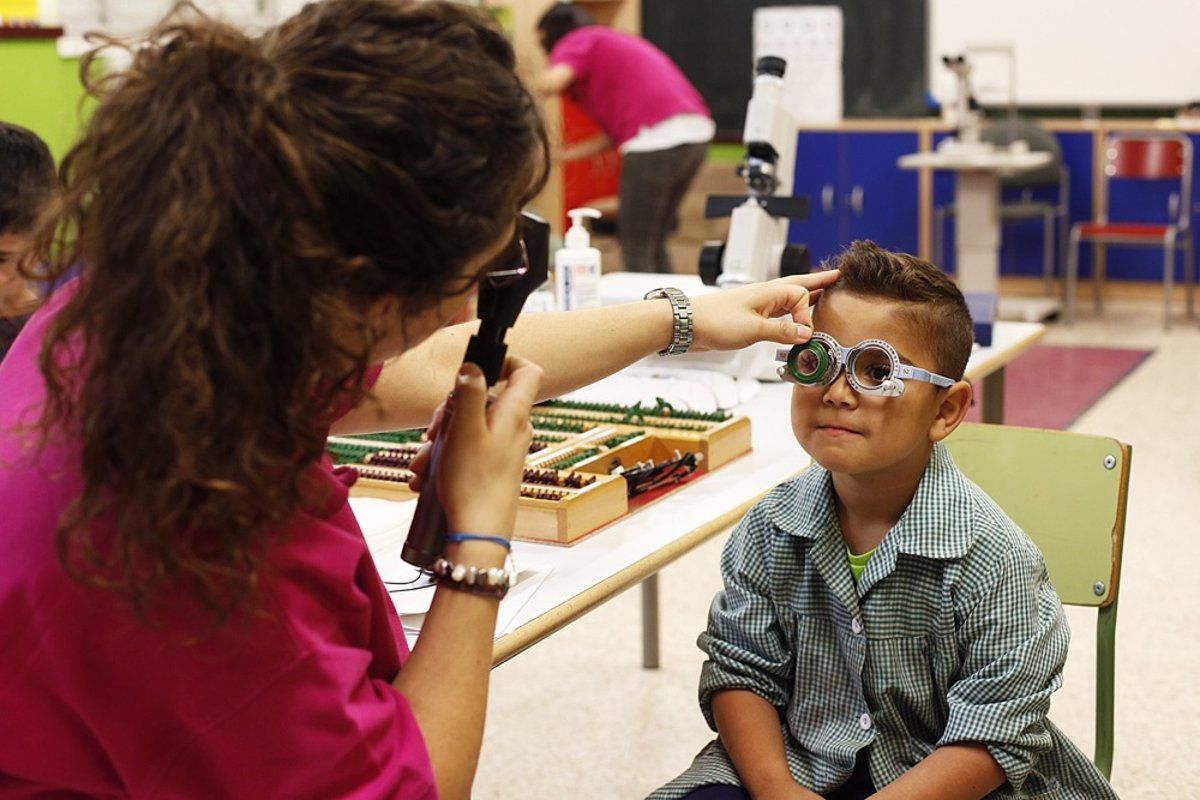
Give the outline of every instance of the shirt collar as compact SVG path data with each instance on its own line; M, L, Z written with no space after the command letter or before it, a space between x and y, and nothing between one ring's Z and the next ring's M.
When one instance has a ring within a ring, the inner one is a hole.
M945 445L939 442L934 444L930 459L912 501L888 536L894 538L899 552L932 559L953 559L962 557L970 547L972 536L970 525L972 494L969 483L955 465ZM824 467L814 464L790 485L792 490L776 494L770 516L775 525L782 531L801 538L816 539L828 531L838 532L831 474Z
M970 524L973 495L968 481L958 469L944 444L939 442L934 444L930 460L912 501L890 534L897 538L898 549L902 552L931 559L960 559L969 549L973 535Z

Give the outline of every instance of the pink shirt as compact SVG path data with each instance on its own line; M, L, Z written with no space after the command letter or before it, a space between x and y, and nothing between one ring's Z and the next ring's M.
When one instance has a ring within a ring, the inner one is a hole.
M588 111L617 146L634 137L641 128L653 125L680 114L710 115L704 100L671 59L645 39L602 26L592 25L571 31L556 43L549 56L550 65L565 64L574 71L574 79L568 92L569 97Z
M47 324L72 291L61 290L32 319L0 366L0 747L0 798L53 797L258 798L435 798L430 759L407 700L389 685L409 655L398 619L347 502L348 486L326 460L314 469L331 490L329 504L317 514L298 513L267 549L256 613L237 612L225 626L194 644L183 639L208 620L182 590L154 615L168 624L152 627L138 621L120 596L71 581L56 558L52 541L56 518L82 486L77 470L78 442L49 445L39 456L26 449L31 435L13 431L14 422L34 419L45 393L35 356Z

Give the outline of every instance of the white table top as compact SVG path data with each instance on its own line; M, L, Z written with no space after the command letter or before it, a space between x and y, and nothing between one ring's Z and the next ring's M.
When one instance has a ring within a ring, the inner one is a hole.
M757 395L734 410L751 418L753 451L641 508L569 546L514 542L513 554L517 564L540 562L554 567L544 581L513 614L505 615L495 654L498 663L528 647L615 594L630 587L715 534L737 522L747 509L771 488L806 467L811 460L791 436L789 412L790 383L762 383ZM979 381L1006 364L1045 335L1043 326L1036 323L996 322L992 347L976 349L967 367L967 380ZM382 573L387 571L386 561L398 557L398 542L387 540L386 547L378 547L364 519L364 529Z
M1045 166L1051 162L1051 154L1044 152L1023 152L1004 149L982 149L978 150L940 150L907 154L898 158L897 165L903 169L916 169L927 168L956 171L991 172L1000 175L1011 175Z

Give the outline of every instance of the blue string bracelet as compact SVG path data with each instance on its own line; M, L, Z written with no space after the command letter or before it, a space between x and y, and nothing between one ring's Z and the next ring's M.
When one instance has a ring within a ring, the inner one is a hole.
M502 547L507 551L511 551L511 541L499 536L456 532L446 534L445 541L449 543L461 543L467 541L482 541L494 543Z

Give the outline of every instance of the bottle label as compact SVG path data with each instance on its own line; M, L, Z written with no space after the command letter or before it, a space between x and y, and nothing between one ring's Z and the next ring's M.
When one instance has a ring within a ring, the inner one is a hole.
M572 309L591 308L599 306L599 282L591 265L587 264L566 264L565 269L565 294L568 299L568 308Z

